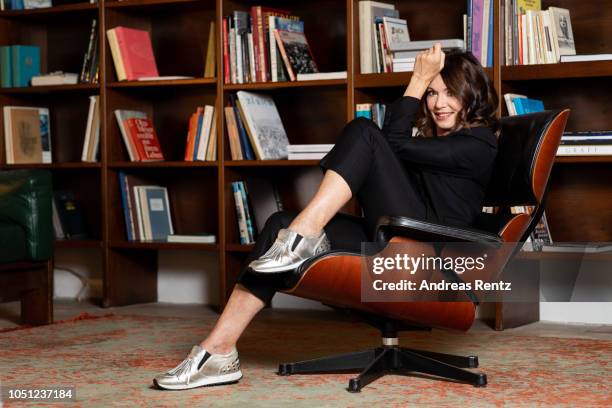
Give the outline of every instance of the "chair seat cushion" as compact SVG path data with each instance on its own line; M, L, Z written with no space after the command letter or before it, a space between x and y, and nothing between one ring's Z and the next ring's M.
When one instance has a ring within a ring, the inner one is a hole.
M20 261L27 259L26 242L26 235L24 229L17 224L0 220L0 263L10 263Z

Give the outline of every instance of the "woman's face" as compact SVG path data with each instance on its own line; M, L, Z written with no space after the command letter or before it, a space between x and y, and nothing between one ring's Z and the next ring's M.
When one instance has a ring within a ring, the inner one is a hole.
M447 88L439 73L431 82L426 92L427 104L428 109L436 126L438 136L443 136L449 133L455 126L459 114L463 108L461 101L453 95Z

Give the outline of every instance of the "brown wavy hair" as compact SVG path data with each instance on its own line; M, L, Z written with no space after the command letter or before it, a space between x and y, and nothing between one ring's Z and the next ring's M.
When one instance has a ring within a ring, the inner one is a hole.
M463 108L458 114L457 121L452 131L462 128L481 127L490 127L497 135L499 126L496 116L498 101L498 96L492 84L485 73L479 61L469 52L455 50L446 53L444 66L440 74L447 88L461 101ZM416 123L418 135L427 137L436 136L436 126L427 107L426 96L421 101L420 115Z

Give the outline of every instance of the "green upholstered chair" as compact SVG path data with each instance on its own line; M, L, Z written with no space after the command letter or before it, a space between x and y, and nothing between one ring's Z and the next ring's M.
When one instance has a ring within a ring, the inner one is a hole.
M53 242L52 209L52 184L50 171L38 169L0 171L0 302L21 300L21 323L35 325L47 324L53 322L53 268L52 264Z

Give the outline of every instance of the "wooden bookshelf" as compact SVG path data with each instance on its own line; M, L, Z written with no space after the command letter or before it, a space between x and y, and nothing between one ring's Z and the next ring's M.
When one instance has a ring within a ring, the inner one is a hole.
M218 254L219 293L222 307L252 245L240 245L231 182L255 176L275 181L286 209L300 211L312 195L322 175L317 160L231 161L222 108L228 104L229 96L240 90L261 92L273 96L292 143L333 143L346 122L353 118L355 103L390 102L401 95L412 73L360 74L358 0L269 1L233 0L102 0L97 4L67 0L59 0L49 9L0 12L0 43L40 45L42 72L61 70L78 73L89 38L91 18L99 18L100 84L90 84L0 89L0 104L50 107L53 163L41 165L6 165L3 136L0 140L0 169L31 167L49 168L53 173L56 188L74 190L83 207L91 237L83 240L55 241L56 249L99 248L103 274L105 307L157 300L157 251L172 249L206 251ZM305 22L306 34L321 71L347 71L347 79L225 85L223 75L222 40L222 18L236 10L248 10L256 4L289 9ZM612 86L612 61L505 67L501 64L500 1L495 0L494 66L486 70L500 96L507 92L523 93L543 100L548 108L572 108L568 130L612 129L612 112L609 107L609 90ZM612 194L608 180L612 178L612 157L557 157L546 212L555 241L612 241ZM119 171L144 177L169 189L175 233L211 232L217 236L217 245L127 241L118 178ZM149 30L160 75L190 76L194 79L118 82L105 31L120 25ZM443 0L435 2L396 0L396 7L407 21L412 39L461 38L465 0ZM542 0L543 9L552 5L570 9L577 50L583 53L612 53L612 11L603 0L586 3L581 0ZM145 110L154 123L167 162L131 163L112 112L116 109ZM204 104L217 107L217 162L183 162L188 117L197 107ZM90 94L101 97L101 162L81 164L80 157ZM216 21L216 78L203 78L210 21ZM507 114L500 97L499 115Z

